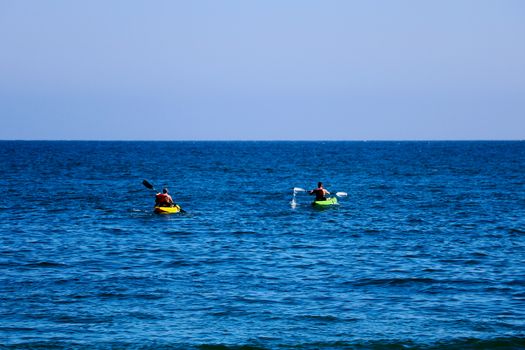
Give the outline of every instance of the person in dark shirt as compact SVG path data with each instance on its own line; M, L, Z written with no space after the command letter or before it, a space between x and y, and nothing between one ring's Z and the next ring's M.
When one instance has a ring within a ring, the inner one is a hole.
M330 194L330 192L323 188L323 186L322 182L318 182L317 188L313 190L309 191L309 194L314 195L316 196L315 201L325 201L326 199L326 195L329 194Z

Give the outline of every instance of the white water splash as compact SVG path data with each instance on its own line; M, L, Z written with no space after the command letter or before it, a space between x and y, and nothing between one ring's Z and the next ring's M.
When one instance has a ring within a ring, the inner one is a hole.
M297 204L296 199L296 194L299 192L305 192L307 191L303 189L298 187L294 187L293 190L293 194L292 199L290 203L290 204L292 208L296 208Z

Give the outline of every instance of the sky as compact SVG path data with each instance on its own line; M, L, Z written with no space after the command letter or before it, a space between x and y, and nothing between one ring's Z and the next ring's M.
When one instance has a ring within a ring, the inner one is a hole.
M525 0L442 0L438 1L402 0L194 0L190 1L80 0L0 0L0 140L47 140L525 140Z

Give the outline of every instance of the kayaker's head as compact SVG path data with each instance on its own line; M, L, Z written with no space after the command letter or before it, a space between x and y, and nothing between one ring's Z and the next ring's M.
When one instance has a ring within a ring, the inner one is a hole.
M318 188L322 188L323 187L323 183L322 182L318 182L317 186Z
M168 189L167 188L163 188L162 192L165 194L169 193L168 192Z

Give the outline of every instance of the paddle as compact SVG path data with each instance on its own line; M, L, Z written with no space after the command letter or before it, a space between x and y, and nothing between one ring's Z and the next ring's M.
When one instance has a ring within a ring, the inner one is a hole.
M145 187L154 191L157 192L157 191L152 184L148 182L148 181L144 179L142 182L142 183ZM174 205L179 207L181 213L186 213L186 211L180 207L181 206L175 203L174 204Z
M146 188L151 189L155 191L156 191L153 185L146 180L144 179L142 183Z
M308 192L308 191L302 188L294 187L293 190L294 195L299 192ZM347 194L349 193L340 191L341 192L337 192L334 194L338 197L345 197L349 195Z

